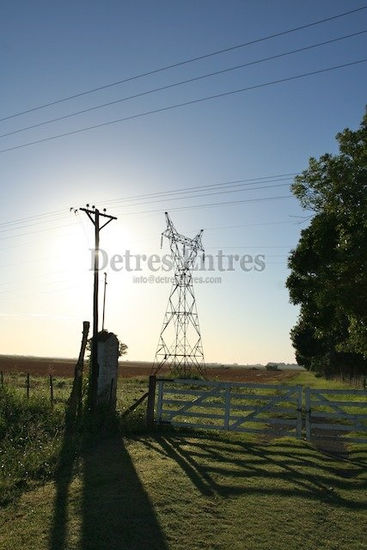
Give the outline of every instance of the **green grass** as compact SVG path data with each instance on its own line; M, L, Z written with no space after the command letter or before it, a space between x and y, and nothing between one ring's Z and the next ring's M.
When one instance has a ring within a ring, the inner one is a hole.
M35 548L39 550L249 550L361 550L365 548L367 517L367 446L351 446L348 458L343 459L320 452L304 441L283 438L265 443L255 437L236 433L200 432L164 430L148 434L144 427L145 403L120 423L120 432L110 436L96 435L94 439L67 435L63 430L63 405L68 394L66 386L57 388L65 393L53 410L43 395L44 381L39 380L29 401L25 399L22 385L0 404L0 486L3 507L0 513L0 550ZM119 380L118 408L121 413L146 391L147 379ZM298 384L322 388L340 388L340 383L317 378L305 371L287 382L291 385Z
M48 378L40 376L31 378L30 399L26 398L25 375L7 375L5 388L0 388L0 505L7 503L18 497L21 493L38 484L42 484L51 479L55 474L63 437L65 405L70 394L72 379L54 378L54 406L51 407L49 391ZM120 414L146 391L146 380L134 379L126 381L119 385L118 394L118 410ZM145 410L146 402L133 413L121 421L121 430L126 433L145 431Z
M361 390L361 387L356 387L350 384L346 381L337 380L333 379L327 379L316 375L312 372L308 371L295 372L295 376L290 379L285 381L286 384L291 385L297 384L316 389L357 389Z
M100 441L97 446L85 448L74 474L67 484L62 476L55 482L23 495L20 501L0 512L0 549L27 550L31 547L40 550L167 550L286 550L361 550L365 548L367 498L366 451L354 451L348 460L341 461L321 454L305 443L292 440L279 440L267 445L250 442L244 437L235 436L229 437L203 434L199 436L167 432L130 439L117 437Z
M23 396L19 396L14 390L2 389L0 393L0 505L9 502L22 492L37 483L43 483L48 479L52 478L58 458L64 421L62 412L57 409L52 409L49 402L39 397L33 396L27 401Z
M125 410L147 390L148 381L146 376L126 379L118 378L117 403L118 408L121 412ZM54 400L54 404L62 409L65 405L71 391L73 379L53 376ZM30 377L30 397L41 399L46 403L50 402L50 395L49 378L45 376L38 376L34 375ZM26 398L26 375L21 373L7 373L4 380L4 385L5 389L11 389L20 397Z

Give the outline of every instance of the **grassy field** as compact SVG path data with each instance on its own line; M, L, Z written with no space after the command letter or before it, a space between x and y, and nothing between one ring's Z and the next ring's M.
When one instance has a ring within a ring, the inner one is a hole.
M202 550L323 550L363 550L367 545L367 447L350 447L348 456L339 457L321 452L306 442L282 438L265 442L248 435L165 430L153 433L144 432L144 406L123 422L119 433L99 435L97 440L69 438L62 430L62 401L52 410L47 401L31 400L38 419L37 427L26 423L27 402L23 394L16 396L16 422L10 434L6 433L1 460L11 458L8 483L16 483L0 510L0 550L35 548L39 550ZM146 378L123 380L119 393L119 409L123 410L146 390ZM318 378L307 372L293 375L285 383L334 388L341 385ZM17 462L22 455L26 458L20 467ZM7 413L13 413L14 403ZM66 384L62 389L67 394Z
M204 434L200 436L169 433L154 436L145 435L135 438L109 438L90 448L86 447L78 463L67 467L57 480L27 493L0 513L0 549L5 550L9 548L47 550L128 550L163 549L177 550L248 549L361 550L365 548L367 519L366 476L367 457L365 452L354 450L346 461L322 455L305 443L283 440L264 446L236 436L230 438Z

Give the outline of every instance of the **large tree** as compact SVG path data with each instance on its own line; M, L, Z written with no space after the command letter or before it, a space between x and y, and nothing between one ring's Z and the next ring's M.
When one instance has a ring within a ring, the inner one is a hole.
M300 314L297 325L292 330L291 335L298 362L309 368L325 372L341 371L366 372L367 358L367 113L357 131L346 129L336 136L339 146L339 155L325 154L318 159L310 158L308 168L295 178L292 190L304 208L312 211L313 216L309 226L302 231L297 248L290 253L289 264L291 273L287 281L291 302L300 305Z

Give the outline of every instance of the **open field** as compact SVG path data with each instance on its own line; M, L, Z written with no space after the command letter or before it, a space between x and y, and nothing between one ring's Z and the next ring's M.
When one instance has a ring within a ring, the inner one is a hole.
M51 374L57 377L66 378L73 377L75 363L75 359L60 359L29 357L9 356L2 355L0 358L0 371L7 373L29 373L33 376L46 376ZM223 366L221 367L209 367L207 375L209 379L243 382L270 382L290 379L295 375L293 370L268 371L260 368L227 367ZM119 377L125 378L148 377L151 372L152 366L151 362L120 361L119 366ZM166 367L161 369L160 375L164 376L169 373L169 369Z

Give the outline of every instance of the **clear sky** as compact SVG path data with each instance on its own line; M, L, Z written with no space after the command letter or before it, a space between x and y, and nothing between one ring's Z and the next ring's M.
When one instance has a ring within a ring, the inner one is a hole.
M1 265L0 292L0 353L64 356L77 356L83 320L92 319L92 278L89 247L93 244L93 227L84 214L74 215L68 209L94 203L119 218L101 232L101 246L111 254L160 254L160 233L165 229L164 210L168 210L179 231L192 236L204 227L203 242L208 254L265 254L265 270L209 273L223 278L221 284L197 284L196 291L205 355L208 361L246 363L295 360L288 334L297 317L297 309L289 303L285 282L287 275L287 256L299 237L303 212L289 190L292 177L276 182L274 175L298 173L307 167L309 157L336 151L335 133L346 127L357 128L366 109L367 63L263 87L157 113L12 150L7 149L57 135L208 96L241 89L367 58L367 33L135 98L70 118L9 135L2 135L88 108L220 70L367 30L367 9L328 22L217 55L1 121L0 154L1 170L0 233ZM363 6L362 1L342 0L254 0L116 1L77 0L60 2L2 0L0 11L1 102L0 118L152 70L271 35ZM132 278L142 273L108 270L106 326L129 345L129 359L153 360L170 288L169 283L137 284ZM148 194L269 176L268 180L236 188L232 186L203 189L198 193L141 198Z

